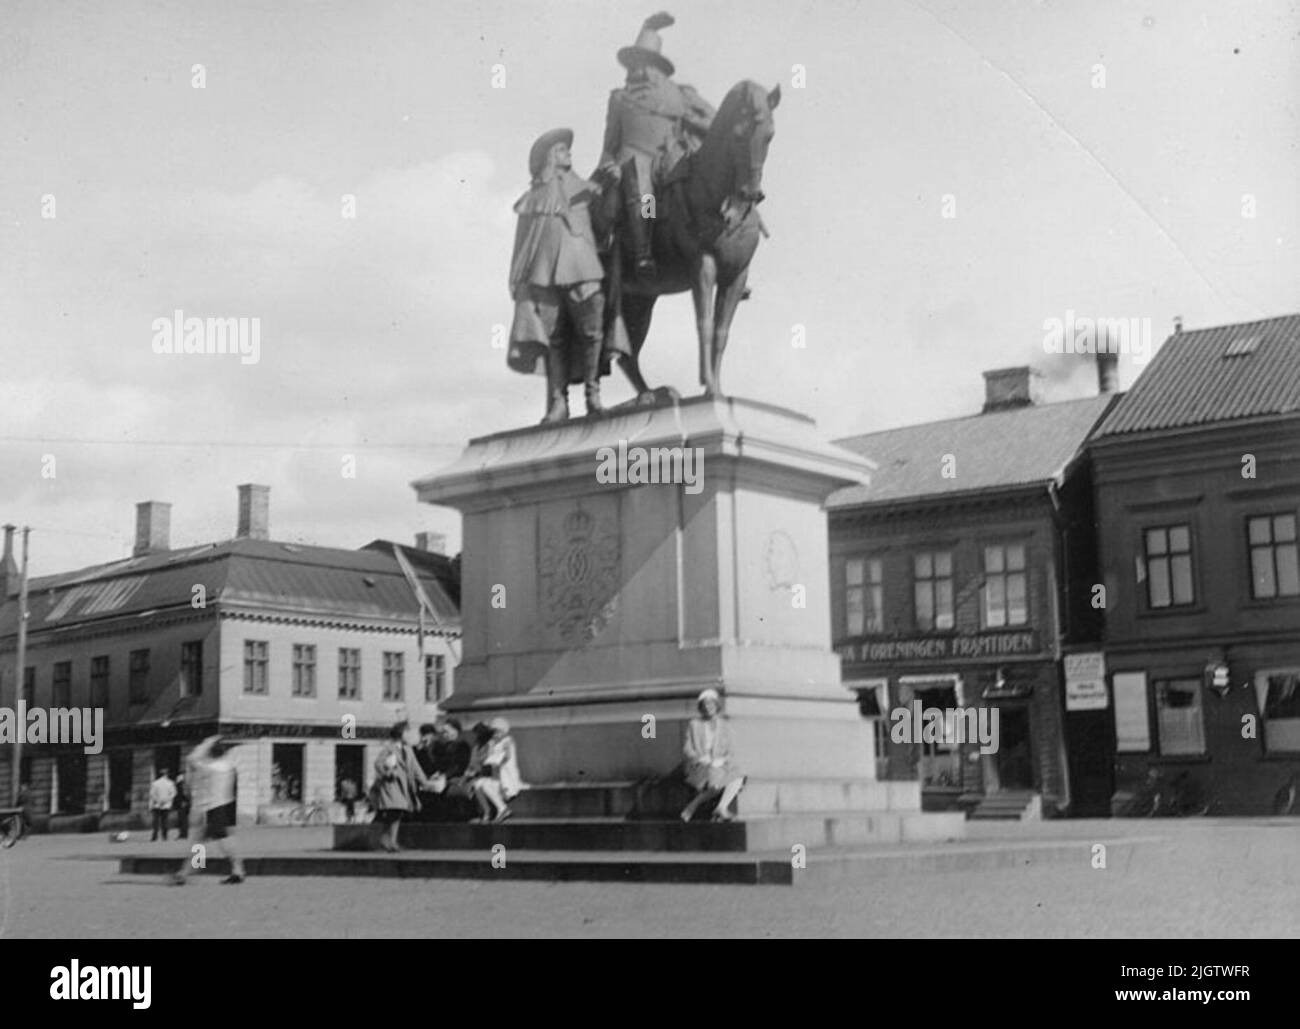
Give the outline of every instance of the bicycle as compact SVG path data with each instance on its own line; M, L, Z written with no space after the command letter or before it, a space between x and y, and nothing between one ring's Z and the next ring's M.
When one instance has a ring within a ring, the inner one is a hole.
M300 804L291 809L289 815L289 823L295 827L331 825L332 821L330 806L327 802L317 800L310 803Z
M1206 815L1210 806L1200 786L1185 772L1181 772L1170 781L1159 769L1151 769L1141 788L1136 792L1126 814L1135 817L1194 817Z
M7 849L11 848L26 835L27 823L24 808L0 808L0 847Z

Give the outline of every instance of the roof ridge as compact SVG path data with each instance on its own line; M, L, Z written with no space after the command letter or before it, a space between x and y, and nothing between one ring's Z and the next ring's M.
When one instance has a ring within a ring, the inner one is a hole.
M850 441L895 432L973 420L989 421L1004 416L1012 416L1021 414L1027 411L1043 411L1086 402L1097 402L1120 394L1103 394L1097 393L1089 396L1041 403L1028 404L990 412L981 411L971 414L920 422L880 429L838 438L831 441L837 445L844 445Z

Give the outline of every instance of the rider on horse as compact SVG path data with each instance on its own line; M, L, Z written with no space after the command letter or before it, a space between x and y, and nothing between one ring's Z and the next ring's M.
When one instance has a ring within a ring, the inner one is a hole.
M643 194L653 195L663 178L681 158L695 151L711 125L715 110L691 87L673 83L674 65L661 54L662 43L658 30L674 23L672 16L661 12L645 20L635 44L618 50L618 59L628 70L625 86L611 92L599 172L620 183L623 215L620 225L631 249L637 278L650 280L658 276L652 254L652 234L641 208Z

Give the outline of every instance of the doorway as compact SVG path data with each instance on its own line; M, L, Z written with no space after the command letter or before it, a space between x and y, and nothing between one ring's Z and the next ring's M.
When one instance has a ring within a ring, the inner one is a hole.
M1026 791L1034 789L1033 764L1029 712L1027 705L1012 705L1002 704L999 709L999 747L993 763L996 774L995 790L1012 791Z

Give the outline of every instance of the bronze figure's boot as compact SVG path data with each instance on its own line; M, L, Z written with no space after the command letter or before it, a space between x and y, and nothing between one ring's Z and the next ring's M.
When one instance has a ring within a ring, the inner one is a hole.
M567 420L569 416L568 399L568 378L565 358L559 347L552 345L547 350L547 411L541 423L546 424Z
M622 179L625 235L634 264L634 277L642 281L657 278L658 274L652 251L652 229L648 219L642 216L641 197L643 191L634 162L630 161L625 164Z
M598 415L604 411L600 396L600 364L602 340L598 337L587 342L584 349L584 390L587 416Z

